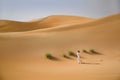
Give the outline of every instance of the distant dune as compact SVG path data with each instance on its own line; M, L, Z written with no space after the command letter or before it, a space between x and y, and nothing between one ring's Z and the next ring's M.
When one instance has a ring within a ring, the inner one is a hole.
M119 26L120 24L120 14L116 14L116 15L109 16L102 18L94 20L89 22L83 23L76 23L65 25L57 25L60 27L47 28L46 30L46 28L41 30L37 30L34 32L39 31L63 31L76 29L90 27L96 27L97 29L98 26L103 27L105 27L100 29L108 28L109 25L109 28L112 27L114 28L115 24L117 28L120 28Z
M58 15L50 16L40 19L36 19L26 22L22 22L5 20L1 20L0 23L0 79L3 80L41 80L94 80L120 80L120 14L114 14L116 15L107 16L102 18L96 19L88 18L84 17L72 16ZM76 60L76 57L68 55L68 51L74 51L75 53L79 49L81 53L81 59L83 63L84 64L78 64ZM57 59L53 60L50 60L45 57L46 53L50 53ZM69 58L64 58L62 54L66 54ZM93 49L96 51L93 54L90 50ZM87 50L87 52L83 52L83 49Z
M95 19L83 17L73 16L69 16L65 15L67 16L63 15L56 15L52 16L49 16L41 19L29 21L30 22L20 22L16 21L4 20L0 20L0 32L18 32L29 31L39 29L47 28L54 27L62 25L70 24L77 23L84 23L90 21L95 20Z

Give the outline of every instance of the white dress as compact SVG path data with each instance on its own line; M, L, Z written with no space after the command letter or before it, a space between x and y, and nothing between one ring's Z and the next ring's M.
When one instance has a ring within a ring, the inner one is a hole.
M77 53L77 60L80 65L80 56L78 51Z

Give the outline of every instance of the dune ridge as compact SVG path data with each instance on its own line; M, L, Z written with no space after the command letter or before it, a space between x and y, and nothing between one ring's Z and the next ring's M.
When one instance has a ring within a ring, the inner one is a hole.
M37 32L42 31L50 31L50 32L54 31L58 32L56 31L64 31L73 29L77 29L87 27L91 27L92 25L92 27L97 25L97 26L101 25L99 26L106 26L104 27L110 26L114 26L116 24L117 26L117 23L119 27L120 23L120 14L115 14L117 15L108 16L98 19L94 20L90 22L82 23L76 23L63 25L59 25L58 27L49 28L40 30L39 28L39 30L35 30L35 32L39 31ZM113 23L114 23L114 24L113 25ZM103 24L105 25L102 25ZM34 30L33 29L33 31L34 31Z
M4 20L0 20L0 32L21 32L34 30L38 29L42 29L47 28L56 27L60 25L70 24L75 23L83 23L88 22L94 20L95 20L95 19L83 17L73 16L58 15L53 15L55 16L50 16L40 19L34 21L22 22L16 21Z

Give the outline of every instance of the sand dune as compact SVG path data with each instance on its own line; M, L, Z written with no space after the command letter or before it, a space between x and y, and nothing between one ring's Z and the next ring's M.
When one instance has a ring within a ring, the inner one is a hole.
M38 20L40 19L36 20L32 20L32 22L39 22L37 23L41 26L47 26L49 28L54 26L58 26L62 25L60 26L67 24L81 23L85 23L91 21L96 20L96 19L84 17L74 16L60 15L51 15L53 16L49 16L45 18Z
M41 31L52 31L50 32L54 31L58 32L59 31L63 31L76 29L89 27L93 26L91 27L98 26L105 27L117 25L118 28L119 28L120 18L120 14L118 14L116 15L108 16L106 17L91 21L92 22L81 23L77 23L64 25L60 25L57 27L50 28L44 29L40 30L42 29L36 30L35 29L35 33L37 30L38 32ZM104 29L103 27L102 29ZM118 29L118 30L119 30L119 29Z
M78 23L84 23L90 21L95 20L95 19L83 17L71 16L59 15L55 15L53 16L49 16L45 18L36 20L35 21L33 20L34 21L24 22L13 21L7 20L0 20L0 32L20 32L33 30L46 28L55 27L61 25L69 24Z
M91 47L91 45L96 47L98 47L96 46L101 47L105 49L106 47L106 50L111 49L112 49L114 45L114 51L119 51L120 47L120 35L119 37L120 31L120 14L115 15L109 16L102 18L98 19L94 21L86 23L87 24L77 24L79 23L67 25L55 27L51 28L35 30L34 32L34 30L29 32L24 32L30 34L30 32L32 36L37 35L35 36L40 36L40 33L42 38L40 40L41 43L45 43L43 44L48 46L48 49L50 46L54 48L59 49L60 49L61 45L63 48L61 49L65 48L63 49L70 49L65 47L69 47L66 45L70 45L74 46L74 47L76 50L78 46L79 48L79 45L85 46L85 44L88 48L89 44ZM117 52L116 55L119 55L119 53ZM54 42L49 42L49 40L52 41ZM41 48L45 49L43 47L43 46ZM58 48L56 47L57 45L58 47ZM46 43L45 41L46 39ZM58 51L60 50L56 50ZM111 55L110 53L109 55ZM51 46L52 45L54 46Z
M116 14L116 15L109 16L102 18L94 20L87 21L85 18L81 24L82 18L80 18L77 23L77 19L73 17L69 18L65 17L60 17L56 19L56 15L55 18L51 17L44 19L32 21L29 23L33 24L35 22L41 24L41 21L45 25L49 24L47 28L41 29L40 27L35 30L31 29L23 31L20 27L15 29L13 27L8 29L9 23L6 30L4 29L0 29L1 30L0 37L0 79L3 80L41 80L81 80L119 80L120 78L120 68L119 70L120 64L120 35L119 37L120 31L120 14ZM85 64L77 64L76 58L72 56L70 56L69 55L70 59L63 58L62 55L64 54L68 55L68 51L71 50L75 52L79 49L80 49L82 58L81 58L84 63ZM52 60L46 59L45 55L49 52L59 60ZM95 51L99 54L95 54L85 53L81 51L85 48L88 52L91 49L95 49ZM17 23L13 21L10 25L17 25ZM4 21L0 23L1 25L5 24ZM21 29L22 30L15 30L17 29ZM56 26L57 27L52 27L52 26ZM35 26L30 26L33 27Z

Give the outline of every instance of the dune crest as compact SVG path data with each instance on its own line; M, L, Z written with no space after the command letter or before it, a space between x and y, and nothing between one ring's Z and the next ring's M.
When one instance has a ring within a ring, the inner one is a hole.
M73 16L58 15L53 15L55 16L50 16L40 19L34 21L33 19L33 21L25 22L14 21L6 20L0 20L0 32L21 32L34 30L38 29L42 29L46 28L55 27L62 25L68 24L79 23L84 23L90 21L95 20L95 19L83 17Z
M76 23L72 24L60 25L58 27L54 27L40 30L41 29L33 31L34 32L42 32L46 31L47 33L47 31L52 32L56 31L54 32L63 31L76 29L79 29L89 27L99 27L97 26L104 27L109 27L107 26L112 27L113 26L114 28L116 24L116 28L117 26L119 29L120 21L120 14L116 14L116 15L109 16L94 20L90 22L82 23Z

